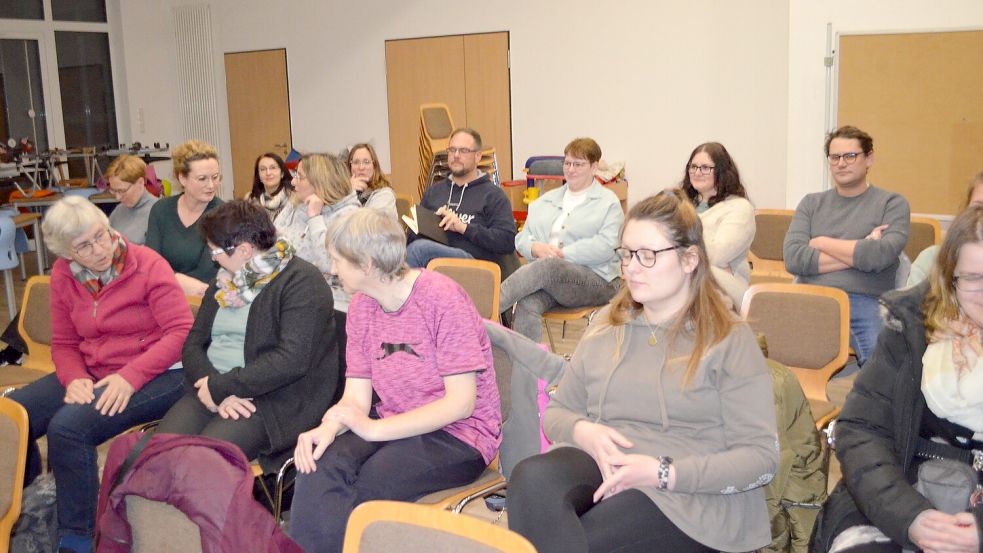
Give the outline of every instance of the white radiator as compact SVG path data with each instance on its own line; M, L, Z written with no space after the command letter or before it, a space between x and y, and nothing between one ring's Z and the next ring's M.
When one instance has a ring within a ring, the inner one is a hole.
M184 138L203 140L219 148L220 132L216 90L216 75L213 46L213 35L210 8L207 4L173 7L177 52L177 63L178 83L184 127Z

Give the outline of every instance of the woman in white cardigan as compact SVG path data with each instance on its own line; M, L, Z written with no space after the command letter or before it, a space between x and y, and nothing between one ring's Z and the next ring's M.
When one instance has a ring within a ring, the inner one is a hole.
M747 256L755 233L754 207L748 199L736 165L725 147L721 143L712 142L699 145L693 150L687 162L681 187L696 207L702 222L704 238L713 276L731 299L735 309L739 309L750 279L750 267Z

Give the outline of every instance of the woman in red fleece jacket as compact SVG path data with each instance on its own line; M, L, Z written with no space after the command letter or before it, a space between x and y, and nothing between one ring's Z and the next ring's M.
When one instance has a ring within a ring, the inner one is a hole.
M52 356L57 371L7 396L23 405L29 413L31 446L29 450L27 483L40 473L41 464L36 439L48 434L48 459L58 490L59 551L89 552L94 530L98 485L96 446L135 425L160 418L182 394L183 370L172 368L180 360L181 350L193 321L188 303L168 263L150 248L130 243L110 227L107 217L94 205L80 197L66 197L48 209L42 228L49 248L60 257L53 265L51 279Z

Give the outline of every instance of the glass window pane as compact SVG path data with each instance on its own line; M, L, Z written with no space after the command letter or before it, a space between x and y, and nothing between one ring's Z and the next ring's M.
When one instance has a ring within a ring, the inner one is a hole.
M0 18L7 19L33 19L40 20L44 18L42 0L0 0Z
M117 146L118 139L108 34L103 33L55 31L55 35L66 144L68 148L95 146ZM84 162L70 162L70 172L73 177L85 175Z
M102 22L107 22L105 0L51 0L52 15L54 20L61 21Z
M37 152L48 149L48 139L46 133L47 124L41 77L38 42L34 40L4 39L0 41L0 122L0 138L4 144L11 138L18 142L25 138L35 144Z

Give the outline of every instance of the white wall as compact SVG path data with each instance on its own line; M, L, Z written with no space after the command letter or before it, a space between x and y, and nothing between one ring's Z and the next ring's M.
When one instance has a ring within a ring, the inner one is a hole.
M823 189L823 142L827 129L824 120L825 92L825 68L823 64L826 48L826 24L831 22L835 49L837 33L849 34L983 29L983 3L978 0L945 0L928 4L917 0L867 0L860 2L845 0L828 0L820 2L791 0L789 9L788 86L788 116L787 207L794 208L805 193ZM835 119L835 102L832 107Z
M384 170L389 166L388 124L384 40L493 31L510 31L514 174L518 175L527 156L559 153L572 137L587 135L599 140L607 159L627 161L631 202L679 181L689 152L698 143L711 140L723 141L737 160L754 201L763 208L785 205L785 168L788 121L788 3L782 0L756 0L748 2L641 0L612 3L602 9L598 2L582 0L530 2L503 0L482 8L429 0L398 2L367 0L355 3L289 0L271 10L269 2L258 0L210 0L215 31L216 65L222 71L222 53L286 47L294 145L300 150L337 150L356 141L370 140L379 148ZM174 34L171 8L188 1L119 2L132 140L176 143L182 139L175 78ZM229 158L227 120L223 120L224 143L219 145L225 159ZM219 91L220 110L226 119L225 89ZM142 109L143 129L137 128Z

